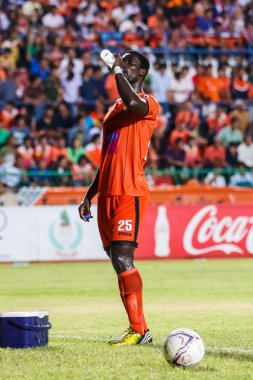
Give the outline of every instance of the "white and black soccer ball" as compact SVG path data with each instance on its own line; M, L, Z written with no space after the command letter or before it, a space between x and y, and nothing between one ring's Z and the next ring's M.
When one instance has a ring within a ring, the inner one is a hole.
M179 328L172 331L167 337L164 343L163 348L163 353L166 360L168 362L171 364L183 366L187 367L197 365L203 358L205 354L205 347L202 339L199 334L192 330L187 328Z

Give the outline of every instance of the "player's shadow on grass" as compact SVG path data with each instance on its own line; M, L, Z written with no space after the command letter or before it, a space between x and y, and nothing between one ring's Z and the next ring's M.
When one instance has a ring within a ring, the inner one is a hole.
M207 355L209 356L222 358L227 359L233 359L241 361L250 362L252 362L253 360L253 353L249 352L227 352L216 350L218 351L210 351L208 350L206 354Z

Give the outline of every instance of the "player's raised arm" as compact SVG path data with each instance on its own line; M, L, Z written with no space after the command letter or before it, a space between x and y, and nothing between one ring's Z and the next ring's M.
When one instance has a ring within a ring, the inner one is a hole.
M88 223L90 218L94 218L92 217L90 209L92 200L98 192L99 176L99 168L96 175L96 176L94 180L90 186L78 209L80 218Z
M137 93L142 92L142 83L148 71L149 66L146 68L144 68L145 62L143 66L138 56L130 53L126 53L122 58L119 54L115 54L115 61L111 71L114 73L119 94L128 111L137 115L146 115L149 110L148 104L145 99L139 97ZM130 85L129 80L131 83Z

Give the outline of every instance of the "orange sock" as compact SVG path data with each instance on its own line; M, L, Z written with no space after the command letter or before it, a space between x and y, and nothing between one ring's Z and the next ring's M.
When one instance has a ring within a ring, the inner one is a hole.
M124 305L126 309L131 327L137 332L143 335L147 329L147 327L144 316L143 312L142 295L142 288L143 288L141 276L136 268L132 268L131 270L123 272L118 275L120 294Z

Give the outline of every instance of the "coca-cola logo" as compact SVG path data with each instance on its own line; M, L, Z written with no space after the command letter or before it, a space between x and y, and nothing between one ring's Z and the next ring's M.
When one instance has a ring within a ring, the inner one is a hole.
M218 211L217 207L214 205L210 205L199 210L193 217L187 225L183 238L183 246L187 253L191 255L200 255L217 251L221 251L226 254L235 253L242 254L246 252L253 254L253 216L240 216L236 217L228 216L224 216L219 219L217 215ZM241 249L243 245L246 249Z

